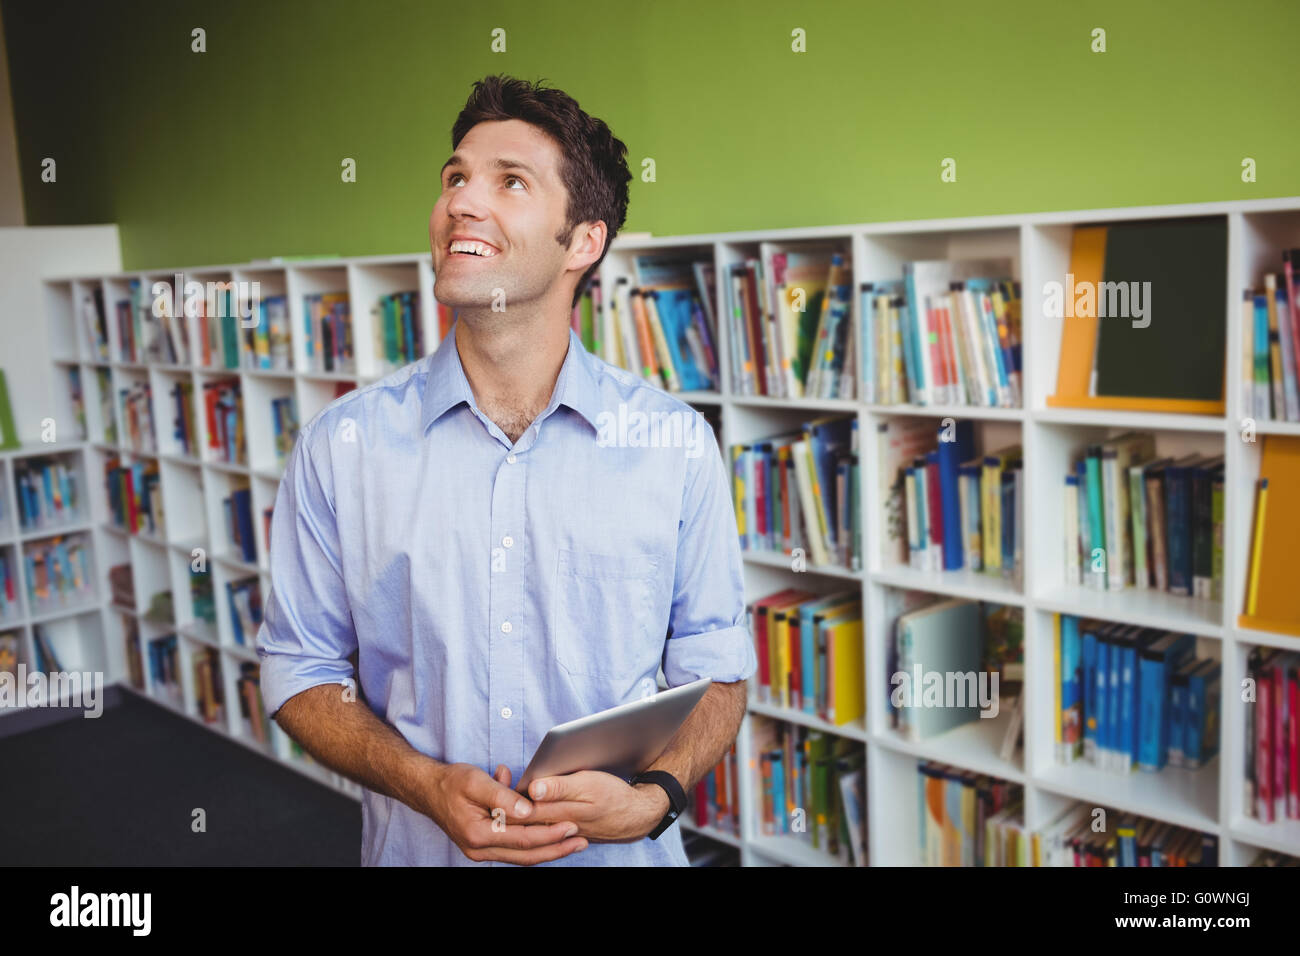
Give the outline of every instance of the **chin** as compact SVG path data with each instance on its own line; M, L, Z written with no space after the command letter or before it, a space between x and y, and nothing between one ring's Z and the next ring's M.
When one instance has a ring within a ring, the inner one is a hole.
M492 303L492 290L475 288L449 281L435 281L433 291L434 297L438 303L453 308L463 308L490 307Z

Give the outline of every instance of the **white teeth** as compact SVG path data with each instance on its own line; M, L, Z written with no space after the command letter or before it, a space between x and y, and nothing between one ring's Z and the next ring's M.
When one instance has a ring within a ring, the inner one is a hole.
M468 240L453 240L449 246L449 253L456 253L461 252L473 254L485 257L490 257L496 254L492 248L482 243Z

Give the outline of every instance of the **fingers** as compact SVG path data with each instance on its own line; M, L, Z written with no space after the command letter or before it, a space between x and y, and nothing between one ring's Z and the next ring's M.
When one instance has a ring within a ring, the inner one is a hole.
M466 827L465 835L472 847L484 850L491 850L500 848L531 849L561 842L576 835L579 828L573 821L562 821L540 825L511 825L494 827L491 821L484 820Z
M493 809L500 809L504 811L508 819L521 820L530 816L533 808L530 801L501 782L501 773L504 768L506 781L510 776L510 771L503 765L498 765L496 778L490 777L481 771L472 778L465 790L465 794L472 802L488 809L489 815Z
M506 787L510 787L512 778L511 770L505 764L498 764L494 778L499 783Z
M555 860L586 849L589 841L581 837L573 837L564 841L535 849L524 850L496 847L483 850L471 850L466 853L467 857L477 862L490 860L506 862L521 865L531 865Z
M597 814L596 810L590 803L581 803L574 801L553 801L545 800L536 803L529 817L530 825L547 824L566 821L587 821Z
M574 774L565 776L538 778L530 784L528 790L529 796L535 800L555 801L578 797L577 788L572 778L579 775Z

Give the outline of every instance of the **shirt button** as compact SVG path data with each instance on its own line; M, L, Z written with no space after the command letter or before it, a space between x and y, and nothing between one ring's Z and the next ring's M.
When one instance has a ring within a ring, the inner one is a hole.
M507 548L511 548L514 542L512 537L507 535L502 539L502 543L503 547Z
M512 630L512 626L510 621L504 621L501 625L501 630L505 633L510 633Z
M510 464L514 464L516 461L516 455L512 453L508 455L506 460Z
M507 706L502 708L501 712L500 712L503 719L510 719L513 713L510 707Z

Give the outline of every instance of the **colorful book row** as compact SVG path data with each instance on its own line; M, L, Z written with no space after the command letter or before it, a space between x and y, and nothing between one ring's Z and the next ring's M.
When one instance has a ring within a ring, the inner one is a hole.
M599 336L607 361L671 392L718 389L719 385L716 337L711 303L706 303L701 290L709 282L704 263L650 256L637 256L634 261L635 277L620 276L615 282ZM592 312L599 315L602 290L598 282L591 285ZM577 309L586 308L580 299Z
M931 761L918 762L918 856L920 865L933 867L1028 866L1033 858L1030 837L1023 825L1023 787L999 779Z
M77 520L81 510L79 479L76 471L60 458L29 458L15 461L15 479L20 527L25 531L54 527Z
M1154 436L1147 433L1128 433L1088 447L1086 455L1065 478L1065 582L1101 590L1150 589L1214 600L1222 600L1223 564L1224 457L1190 454L1177 459L1156 457Z
M806 727L757 717L753 729L761 835L793 838L842 863L863 866L867 863L865 804L865 749L860 743Z
M1055 688L1059 718L1055 733L1058 763L1071 763L1080 758L1102 769L1126 774L1135 768L1155 773L1168 765L1197 769L1216 756L1219 746L1221 679L1219 661L1195 659L1196 640L1193 635L1077 618L1072 615L1054 615L1054 659L1059 677Z
M795 556L797 549L817 565L835 564L856 570L862 569L862 521L858 512L860 472L856 418L830 416L806 422L800 430L752 443L733 445L730 452L734 485L734 499L741 546L745 550L776 551Z

